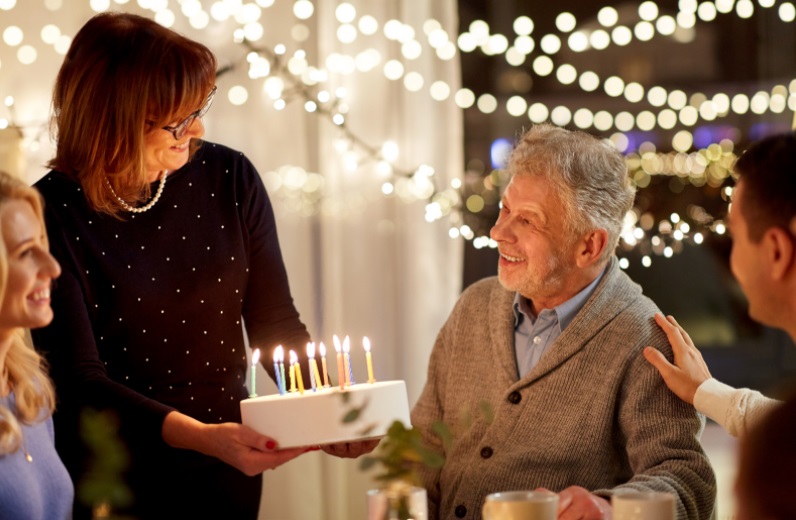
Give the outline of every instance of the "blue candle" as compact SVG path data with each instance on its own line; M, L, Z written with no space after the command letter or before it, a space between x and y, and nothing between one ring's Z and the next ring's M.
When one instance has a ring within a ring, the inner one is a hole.
M276 383L279 391L280 395L284 394L280 373L278 365L279 357L279 352L280 346L275 350L274 355L274 367Z
M347 383L351 385L355 384L355 382L351 364L350 353L350 341L348 336L346 336L343 342L343 346L344 356L347 362Z
M286 381L284 363L284 351L283 346L279 345L276 350L275 355L278 355L278 359L280 376L279 383L281 384L280 389L280 395L283 395L287 392Z

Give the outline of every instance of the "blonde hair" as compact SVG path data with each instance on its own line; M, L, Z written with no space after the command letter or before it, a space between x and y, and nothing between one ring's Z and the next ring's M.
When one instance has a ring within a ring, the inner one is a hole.
M15 406L13 410L5 406L0 406L0 456L15 452L20 446L22 438L20 423L29 425L44 420L53 413L55 398L53 386L49 378L45 361L25 339L26 330L21 328L15 331L3 367L2 376L15 393ZM41 198L38 192L21 181L0 170L0 207L10 200L23 200L30 203L44 230L43 208ZM0 239L0 302L4 295L8 271L7 253L4 240Z

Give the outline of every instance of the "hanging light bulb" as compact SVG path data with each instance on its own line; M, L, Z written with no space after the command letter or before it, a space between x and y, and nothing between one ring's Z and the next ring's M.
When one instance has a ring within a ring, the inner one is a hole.
M309 0L297 0L293 6L293 11L295 16L300 19L303 20L309 19L314 13L314 7L313 3Z

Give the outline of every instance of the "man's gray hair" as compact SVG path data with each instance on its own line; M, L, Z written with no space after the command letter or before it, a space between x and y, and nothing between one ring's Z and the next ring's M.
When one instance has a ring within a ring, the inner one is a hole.
M606 248L601 257L603 261L613 255L622 229L625 214L631 209L635 195L635 188L628 177L625 159L614 147L599 139L583 132L568 130L548 124L534 125L522 135L508 159L508 170L511 175L527 175L545 178L551 182L563 206L565 229L574 236L580 236L594 229L604 229L609 234Z

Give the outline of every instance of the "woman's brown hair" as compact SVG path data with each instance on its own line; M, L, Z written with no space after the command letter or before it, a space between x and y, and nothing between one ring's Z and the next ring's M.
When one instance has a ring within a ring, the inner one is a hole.
M117 216L122 208L105 184L106 176L116 193L125 200L139 201L150 197L149 182L144 160L144 138L147 132L162 131L161 127L187 116L201 106L215 82L216 59L208 48L146 18L128 13L102 13L91 18L75 36L57 77L53 93L51 129L57 142L56 155L47 165L79 180L89 204L94 210Z

